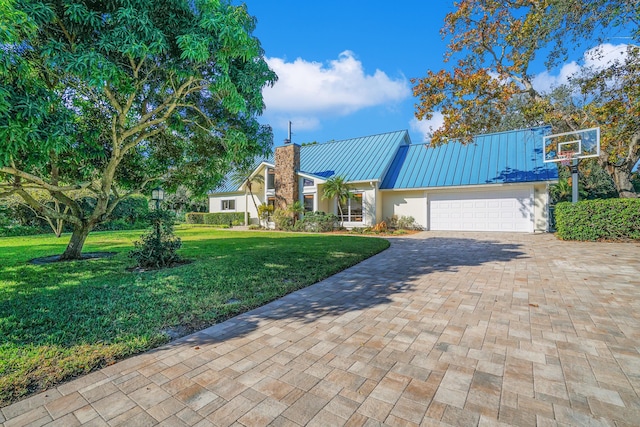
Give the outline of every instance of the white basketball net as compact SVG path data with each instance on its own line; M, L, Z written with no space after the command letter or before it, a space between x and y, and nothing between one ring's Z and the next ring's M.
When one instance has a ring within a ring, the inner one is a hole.
M571 152L562 152L558 154L558 158L562 160L560 160L561 165L565 166L569 166L571 165L571 161L573 157Z

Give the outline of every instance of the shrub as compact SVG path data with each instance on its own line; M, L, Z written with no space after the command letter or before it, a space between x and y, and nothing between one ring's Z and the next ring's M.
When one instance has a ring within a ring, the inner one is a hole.
M31 226L13 225L4 227L0 227L0 237L9 237L26 236L51 233L51 229L46 229L41 227Z
M640 239L640 199L604 199L600 200L588 200L576 203L563 202L556 205L555 210L556 233L559 238L565 240L619 240Z
M204 224L204 217L205 213L197 212L190 212L185 215L185 220L187 224Z
M275 209L273 213L272 218L275 224L277 230L287 230L289 231L292 230L294 225L294 221L290 214L285 210L279 209Z
M421 230L422 228L415 220L413 216L401 216L399 219L397 215L393 215L392 217L384 219L389 229L398 230L398 229L407 230Z
M333 214L328 214L321 211L314 212L307 212L302 219L296 222L295 230L299 231L316 232L329 232L339 228L339 220L337 216Z
M274 206L266 203L262 203L258 208L258 214L260 221L264 221L266 222L270 220L271 216L274 212Z
M149 203L147 198L142 195L132 195L120 201L116 207L115 207L110 216L114 220L120 220L130 224L134 224L137 222L145 222L145 220L149 211Z
M220 225L233 225L235 226L244 224L244 212L239 212L209 213L191 212L186 214L185 218L187 224L197 224Z
M130 230L139 230L147 228L149 225L148 219L148 214L134 223L130 223L124 220L119 219L101 224L94 228L95 231L107 231Z
M383 221L374 226L372 229L373 232L376 233L386 232L388 228L386 223L387 222Z
M420 225L416 223L414 217L410 216L401 216L397 221L396 227L397 229L408 230L417 230L422 229Z
M173 235L174 213L164 210L157 210L149 213L147 217L152 226L151 230L142 236L140 241L134 242L134 248L129 254L130 257L135 259L138 267L149 268L160 268L169 266L182 260L176 251L181 247L181 239Z
M371 231L371 228L369 227L353 227L350 231L355 234L365 234Z

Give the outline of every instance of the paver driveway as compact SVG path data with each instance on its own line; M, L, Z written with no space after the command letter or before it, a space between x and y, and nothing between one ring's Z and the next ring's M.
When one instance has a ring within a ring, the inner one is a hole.
M640 425L640 244L558 242L552 235L453 233L424 232L410 237L393 239L390 249L329 279L263 307L146 354L132 358L2 409L0 420L5 426L26 425L195 425L200 426L223 425L442 425Z

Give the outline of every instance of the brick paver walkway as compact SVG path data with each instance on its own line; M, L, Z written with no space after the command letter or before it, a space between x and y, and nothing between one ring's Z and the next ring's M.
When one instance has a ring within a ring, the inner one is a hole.
M19 425L73 425L261 426L457 425L462 426L527 425L640 425L640 244L558 242L552 235L455 233L449 234L430 232L393 240L391 249L320 283L265 306L151 352L124 361L0 410L0 423L7 427Z

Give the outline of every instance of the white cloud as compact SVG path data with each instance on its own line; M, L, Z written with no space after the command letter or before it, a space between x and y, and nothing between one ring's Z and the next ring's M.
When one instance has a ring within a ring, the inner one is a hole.
M409 124L411 130L422 134L425 141L429 141L433 132L443 125L444 121L442 113L438 111L435 111L431 119L427 120L419 120L416 118L412 119Z
M278 76L278 81L273 87L264 89L263 93L266 106L266 115L275 119L274 126L279 126L284 117L297 117L295 126L299 129L305 125L309 129L319 125L320 118L324 116L344 116L368 107L397 103L411 96L409 82L404 77L396 79L391 78L383 71L377 70L372 74L366 74L362 64L351 51L343 51L338 58L327 63L311 62L299 58L292 62L279 58L267 58L268 63Z
M623 62L626 58L628 54L627 52L628 46L627 44L622 44L614 45L607 43L600 45L585 52L584 56L585 66L592 67L596 69L601 69L606 68L616 62Z
M532 83L535 89L541 92L548 92L555 87L566 84L571 76L578 73L584 67L591 67L595 70L600 70L609 66L616 61L623 61L627 54L627 49L628 45L624 44L613 45L608 43L605 43L588 50L584 53L580 65L575 61L567 63L562 66L557 74L553 74L547 71L537 74L534 78Z
M288 122L291 120L294 131L306 131L315 130L320 128L320 121L317 117L294 116L276 115L272 115L272 120L270 120L270 124L274 127L284 129L288 129Z
M556 87L567 83L569 77L579 72L581 67L574 61L563 65L558 73L555 76L547 71L537 74L534 78L532 82L535 89L541 92L548 92Z

